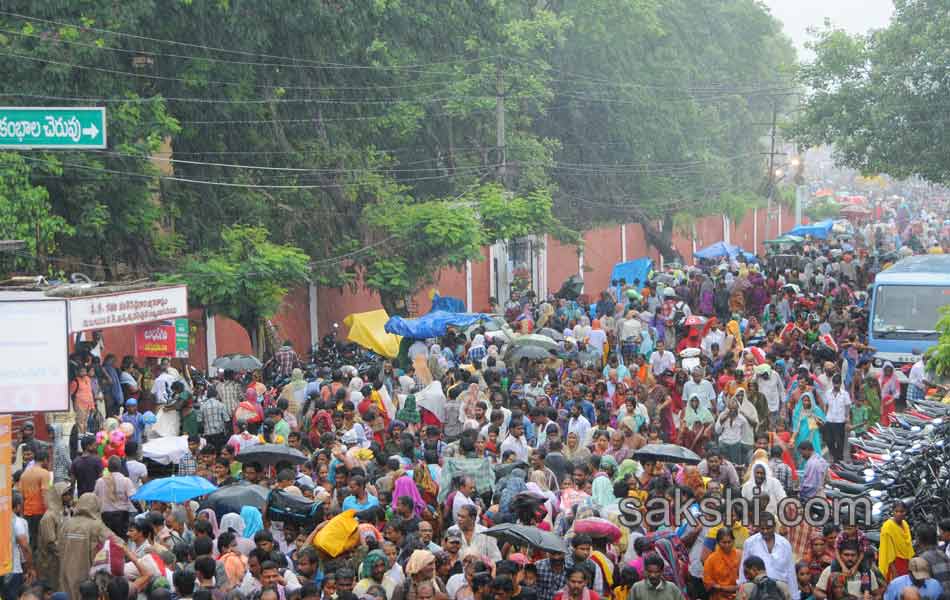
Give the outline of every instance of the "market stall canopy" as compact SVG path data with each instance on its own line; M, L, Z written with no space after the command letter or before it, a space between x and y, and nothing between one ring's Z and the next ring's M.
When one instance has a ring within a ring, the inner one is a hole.
M653 261L648 256L634 260L615 264L611 273L610 280L618 282L617 291L617 297L620 297L621 288L619 282L622 278L627 284L632 285L636 279L640 281L641 286L645 285L653 268Z
M693 253L694 258L698 258L708 260L716 260L726 257L730 259L736 258L740 255L749 261L755 262L757 260L754 254L744 251L741 247L728 244L724 242L718 242Z
M794 244L798 244L804 242L804 238L796 235L792 235L786 234L772 240L767 240L763 243L769 245Z
M385 326L390 317L384 309L360 313L353 313L345 317L343 322L348 329L347 339L386 358L394 358L398 354L401 337L386 332Z
M435 311L442 311L456 313L464 313L467 309L465 303L460 299L449 296L441 296L438 294L434 294L432 301L432 306L430 312Z
M785 235L806 236L810 236L817 239L827 239L834 225L834 219L826 219L826 220L807 225L800 225L785 233Z
M424 339L440 337L445 334L449 326L465 328L477 322L491 319L490 315L479 313L453 313L442 311L434 311L415 319L408 319L397 316L391 317L385 325L385 332L413 339Z

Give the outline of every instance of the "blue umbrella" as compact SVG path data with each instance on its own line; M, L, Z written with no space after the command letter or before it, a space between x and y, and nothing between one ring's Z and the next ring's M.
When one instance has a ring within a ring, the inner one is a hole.
M174 476L153 480L144 484L131 499L139 501L156 501L178 503L211 493L218 488L204 478L195 476Z

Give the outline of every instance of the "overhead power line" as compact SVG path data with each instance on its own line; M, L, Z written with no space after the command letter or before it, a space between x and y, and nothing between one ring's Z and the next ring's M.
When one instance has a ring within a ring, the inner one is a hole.
M276 60L287 61L266 66L305 67L329 69L386 70L400 71L418 69L428 66L468 64L492 60L498 57L491 56L406 65L359 65L317 61L310 59L219 47L134 34L57 20L45 19L8 11L0 11L0 15L35 22L40 22L61 27L71 27L101 34L205 51Z

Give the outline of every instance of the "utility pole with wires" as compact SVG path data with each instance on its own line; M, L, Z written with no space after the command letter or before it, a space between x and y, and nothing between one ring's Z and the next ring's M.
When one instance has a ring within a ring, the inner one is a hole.
M496 143L498 155L498 178L500 183L507 189L508 185L506 138L504 72L503 67L500 62L496 67Z
M777 182L776 156L784 156L785 152L776 152L778 107L777 98L772 97L772 114L770 123L761 123L756 125L770 127L770 149L767 154L768 158L768 171L766 188L767 206L767 213L766 225L764 234L766 239L769 239L769 222L772 218L772 203ZM776 233L778 236L781 232Z

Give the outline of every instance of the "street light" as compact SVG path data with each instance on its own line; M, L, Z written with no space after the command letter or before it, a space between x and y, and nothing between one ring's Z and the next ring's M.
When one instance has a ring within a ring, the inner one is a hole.
M780 168L779 168L775 170L775 176L776 178L781 179L784 175L784 171Z
M801 159L797 157L793 157L790 162L791 166L795 168L799 167L801 163Z

